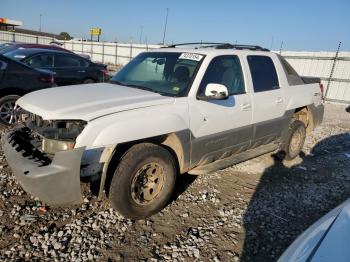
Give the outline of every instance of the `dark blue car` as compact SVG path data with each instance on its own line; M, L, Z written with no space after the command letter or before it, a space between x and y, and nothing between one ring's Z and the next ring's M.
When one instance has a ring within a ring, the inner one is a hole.
M15 107L15 103L18 98L30 92L51 87L55 85L54 80L53 73L47 70L35 69L28 66L22 63L1 55L0 56L0 125L8 125L17 122L19 116L19 112Z
M22 62L33 68L51 70L55 75L55 83L60 86L65 85L70 85L88 83L104 82L109 80L107 66L103 64L95 63L76 54L53 50L33 48L22 48L5 53L4 55Z

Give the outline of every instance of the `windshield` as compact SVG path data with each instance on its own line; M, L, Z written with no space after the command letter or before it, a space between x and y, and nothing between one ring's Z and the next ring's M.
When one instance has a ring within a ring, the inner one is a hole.
M191 84L204 55L188 53L151 52L149 52L140 54L132 60L115 75L111 80L112 83L143 89L170 96L182 96L186 95L188 89Z

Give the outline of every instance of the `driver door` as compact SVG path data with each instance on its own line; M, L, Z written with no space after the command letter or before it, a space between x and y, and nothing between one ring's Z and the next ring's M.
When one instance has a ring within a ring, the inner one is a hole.
M244 80L240 59L234 55L226 55L213 58L208 67L203 77L199 90L199 94L203 94L208 83L212 83L221 84L227 86L229 97L223 100L203 100L197 99L190 102L190 126L192 133L191 167L207 164L216 160L230 156L248 149L250 145L253 133L252 118L252 104L251 97L247 90Z

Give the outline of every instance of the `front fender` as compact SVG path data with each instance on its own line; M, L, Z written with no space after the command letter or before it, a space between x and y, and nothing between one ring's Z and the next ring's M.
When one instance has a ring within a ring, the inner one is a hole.
M83 145L90 148L105 146L143 139L171 133L189 129L188 111L186 106L173 104L164 106L145 108L121 112L96 119L88 123L82 133L78 136L75 147Z

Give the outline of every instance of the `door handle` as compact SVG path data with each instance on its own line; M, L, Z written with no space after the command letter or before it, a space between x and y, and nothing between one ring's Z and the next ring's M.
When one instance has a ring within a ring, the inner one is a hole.
M80 70L77 72L81 73L85 73L87 71L83 70Z
M249 103L245 103L241 104L241 110L243 111L247 111L251 109L251 104Z
M278 97L275 102L276 104L280 104L283 103L283 99L280 97Z

